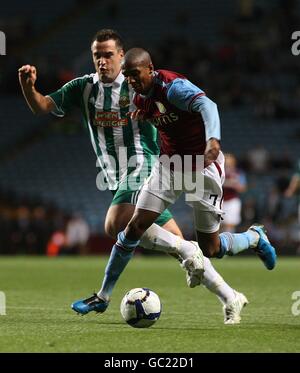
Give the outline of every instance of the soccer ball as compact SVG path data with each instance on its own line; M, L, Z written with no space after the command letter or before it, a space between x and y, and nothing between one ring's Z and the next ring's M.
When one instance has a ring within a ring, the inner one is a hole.
M159 298L157 294L151 290L147 288L134 288L126 293L122 300L120 307L120 311L122 316L127 323L131 326L137 328L147 328L151 326L159 319L161 312L161 303Z

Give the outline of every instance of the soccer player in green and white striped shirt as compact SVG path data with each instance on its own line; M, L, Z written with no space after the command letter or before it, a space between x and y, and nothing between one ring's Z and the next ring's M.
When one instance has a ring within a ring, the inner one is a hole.
M157 131L151 124L130 119L127 114L135 109L132 98L133 92L121 72L121 62L124 55L122 39L114 30L105 29L98 32L92 40L91 49L96 73L77 78L69 82L52 94L44 96L35 89L35 84L37 77L36 67L29 65L24 65L19 70L19 79L24 96L29 106L34 113L47 113L52 112L59 116L63 116L73 107L80 108L94 148L103 177L101 187L106 183L113 194L112 202L107 214L105 224L105 231L115 239L118 232L124 229L133 214L139 191L145 179L150 173L152 163L159 153L157 142ZM181 232L169 211L165 210L144 235L141 241L141 246L150 249L163 251L179 258L192 256L197 249L194 243L183 240ZM230 287L215 270L208 259L204 258L204 278L202 283L220 298L224 306L225 320L228 324L228 314L232 323L239 322L242 305L237 302L237 292ZM108 306L109 300L99 290L98 294L80 301L81 309L73 308L78 312L85 314L91 311L104 312ZM125 264L113 252L105 271L105 278L106 282L113 277L114 269ZM200 284L191 282L191 278L187 275L189 286L193 287ZM131 252L126 260L130 260Z

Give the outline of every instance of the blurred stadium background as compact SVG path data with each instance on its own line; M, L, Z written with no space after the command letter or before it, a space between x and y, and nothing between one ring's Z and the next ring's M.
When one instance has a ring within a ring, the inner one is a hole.
M58 248L63 253L82 252L87 254L110 250L110 242L104 234L104 218L111 199L110 191L102 192L96 189L97 168L92 146L77 111L61 120L50 115L42 117L33 116L23 99L16 71L23 64L34 64L38 69L37 88L44 94L52 92L74 77L93 72L90 49L90 40L97 30L103 28L114 28L123 36L127 47L142 46L152 53L156 67L180 72L202 88L219 106L222 128L222 147L224 151L235 153L239 166L247 175L248 189L242 196L243 204L241 230L257 220L264 223L280 255L298 253L300 230L297 214L298 202L296 197L286 199L283 195L300 155L300 59L291 53L291 33L299 28L300 0L226 0L203 1L185 0L183 8L181 1L169 0L143 2L142 12L140 1L102 0L52 0L45 9L45 3L37 0L28 0L21 9L17 0L12 0L1 5L0 28L7 36L7 55L0 58L0 254L55 254ZM192 212L182 199L171 210L187 238L193 237ZM78 246L76 242L65 246L66 237L74 237L74 231L89 236L88 242Z

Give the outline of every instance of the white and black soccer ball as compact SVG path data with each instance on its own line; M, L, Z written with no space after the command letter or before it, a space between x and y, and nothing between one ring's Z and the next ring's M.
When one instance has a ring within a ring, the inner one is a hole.
M126 293L122 300L120 307L121 314L125 321L131 326L137 328L147 328L153 325L159 318L161 314L161 304L160 299L156 293L151 290L147 288L134 288Z

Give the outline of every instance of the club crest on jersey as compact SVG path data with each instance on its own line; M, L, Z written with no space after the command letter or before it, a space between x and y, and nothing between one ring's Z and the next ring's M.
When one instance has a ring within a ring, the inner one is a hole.
M155 101L155 103L158 109L161 114L165 114L167 110L163 104L161 102Z
M120 96L119 103L120 108L125 108L129 106L130 105L130 101L128 96Z

